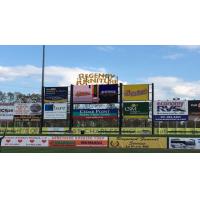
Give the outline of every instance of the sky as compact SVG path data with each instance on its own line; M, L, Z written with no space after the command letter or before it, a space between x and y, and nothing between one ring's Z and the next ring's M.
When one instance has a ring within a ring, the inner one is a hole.
M196 45L181 46L169 45L132 45L128 46L118 45L79 45L65 45L61 46L47 45L45 53L45 86L67 86L71 84L75 84L76 79L79 73L102 72L116 74L124 84L155 83L155 98L160 100L165 99L179 98L184 99L200 99L200 46ZM8 45L6 46L0 45L0 90L6 92L40 93L41 89L41 77L42 55L42 46L36 45L14 46Z

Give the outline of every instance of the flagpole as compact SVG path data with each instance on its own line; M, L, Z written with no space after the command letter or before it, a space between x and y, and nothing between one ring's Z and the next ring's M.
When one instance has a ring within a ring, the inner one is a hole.
M43 45L42 48L42 76L41 91L41 98L42 108L41 117L40 130L40 134L42 134L42 128L44 124L44 83L45 67L45 45Z

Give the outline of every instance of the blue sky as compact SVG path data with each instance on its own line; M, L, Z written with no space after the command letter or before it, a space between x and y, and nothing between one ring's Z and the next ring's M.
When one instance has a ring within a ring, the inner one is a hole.
M152 46L116 46L118 45L111 46L107 45L95 46L56 46L46 45L46 79L45 83L47 86L68 85L74 82L79 72L96 72L103 71L116 74L121 81L131 83L149 83L154 82L157 94L156 95L157 99L178 97L195 99L200 98L200 90L198 86L200 83L199 70L200 64L200 46L162 46L158 45ZM42 46L0 46L0 82L2 91L19 91L28 93L29 92L40 92L40 86L42 55Z

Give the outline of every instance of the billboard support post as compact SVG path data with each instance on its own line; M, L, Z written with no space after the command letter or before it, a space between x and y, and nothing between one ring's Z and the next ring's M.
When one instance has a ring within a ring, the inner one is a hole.
M154 115L154 83L152 83L152 135L154 135L155 129Z
M45 45L43 45L43 49L42 62L42 80L41 93L41 97L42 109L41 116L40 131L40 135L42 132L42 130L44 122L44 80L45 66Z
M119 133L121 136L122 132L122 120L123 116L122 111L122 94L123 96L122 91L123 85L124 84L120 83L120 98L119 113Z
M70 90L70 110L69 125L69 132L72 132L73 122L73 85L71 85Z

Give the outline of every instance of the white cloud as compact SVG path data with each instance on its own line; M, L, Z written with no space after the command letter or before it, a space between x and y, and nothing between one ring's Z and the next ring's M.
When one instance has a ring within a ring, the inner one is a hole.
M98 68L95 70L91 70L83 69L78 67L74 67L54 66L48 66L46 67L45 68L45 83L49 85L56 85L60 86L74 84L76 83L76 79L79 73L88 73L101 72L105 72L105 68ZM41 78L41 71L42 73L41 67L31 66L32 65L27 65L25 66L18 66L14 67L6 66L0 66L0 82L10 82L12 81L23 80L23 78L35 78L36 80L40 80Z
M114 46L104 45L100 46L96 46L97 49L104 52L110 52L114 50L115 49Z
M183 54L179 53L173 53L175 54L170 54L162 57L165 59L174 60L175 60L179 58L183 57Z
M174 98L189 99L200 99L200 80L198 81L186 81L180 78L176 77L168 77L158 76L156 77L150 77L146 80L148 80L148 82L156 84L155 85L155 98L158 99L170 99Z
M199 53L200 51L200 45L180 45L177 47L191 51L195 51Z

